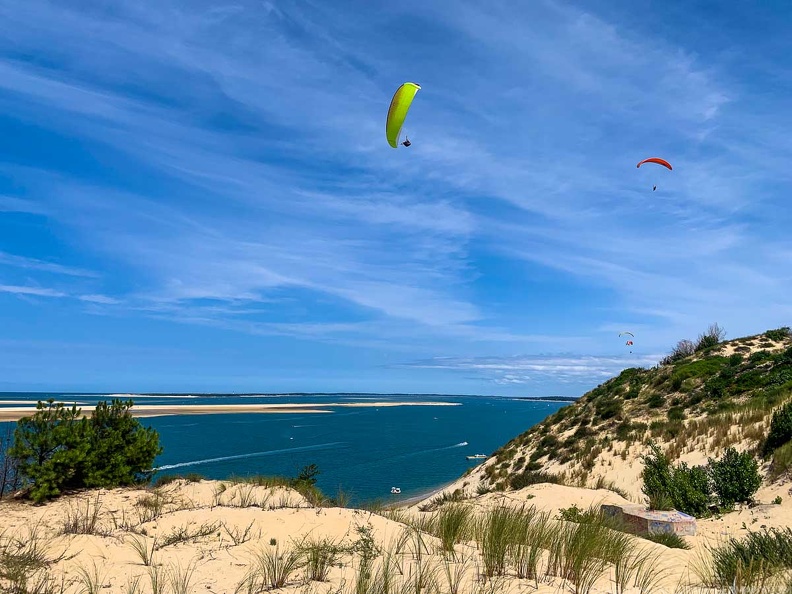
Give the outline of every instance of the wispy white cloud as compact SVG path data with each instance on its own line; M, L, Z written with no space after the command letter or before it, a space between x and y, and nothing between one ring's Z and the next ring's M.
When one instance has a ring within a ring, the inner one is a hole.
M0 251L0 266L8 266L26 269L43 271L62 275L82 277L98 277L98 273L82 269L63 265L38 259L20 256Z
M79 295L77 298L82 301L92 303L98 304L109 305L119 304L121 302L119 300L105 295L97 294L88 294L84 295Z
M7 293L16 295L27 296L53 297L58 298L67 296L67 294L53 289L47 288L28 286L0 285L0 293Z
M652 366L658 363L663 355L592 356L565 354L538 355L505 357L437 358L406 364L405 367L428 369L443 369L461 372L475 372L498 384L526 384L532 381L561 380L584 382L591 382L613 376L626 367L639 367Z

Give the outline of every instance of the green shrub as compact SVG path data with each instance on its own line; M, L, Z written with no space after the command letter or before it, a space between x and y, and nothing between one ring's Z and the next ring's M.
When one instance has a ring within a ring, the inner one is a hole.
M155 487L161 487L179 480L182 480L191 483L199 482L203 480L206 480L204 476L197 473L189 473L185 475L178 474L174 475L160 475L153 481L152 486Z
M623 441L627 440L632 430L632 424L628 421L622 421L616 428L615 435L617 440Z
M790 327L783 327L773 330L769 330L764 333L765 337L770 340L777 342L782 341L786 339L790 336Z
M643 481L642 492L649 498L649 508L655 510L671 510L673 505L671 494L673 475L673 469L669 458L662 452L657 444L653 442L649 444L651 454L641 456L644 466L641 476Z
M758 363L768 359L772 357L772 353L768 351L764 350L755 351L750 355L749 360L752 363Z
M647 404L649 408L659 408L663 406L665 402L665 396L659 392L653 392L647 400Z
M720 399L726 394L726 390L728 386L728 380L718 376L713 378L712 378L705 383L704 390L709 397L715 399Z
M579 426L573 434L572 439L568 438L563 443L568 447L574 445L576 440L591 436L595 434L594 430L587 426Z
M694 349L695 352L701 352L716 346L725 338L726 332L717 324L712 324L704 333L700 334L696 342Z
M669 409L668 414L668 419L671 421L679 421L684 420L685 416L684 408L678 406L674 406Z
M782 363L792 364L792 347L790 347L785 350L772 356L774 360L778 363Z
M681 375L677 374L673 374L671 380L671 387L670 385L672 391L677 392L681 389L684 379Z
M670 495L675 509L699 518L709 515L709 507L712 496L712 487L707 470L704 466L698 466L688 467L686 463L681 463L672 470L672 481Z
M789 442L777 448L773 453L772 463L770 471L770 477L773 481L779 477L788 475L792 469L792 442Z
M702 378L709 377L719 372L729 362L727 357L716 356L680 365L676 368L674 373L680 375L683 379L694 378Z
M674 548L688 550L692 547L680 536L674 533L651 533L644 536L644 538L651 541L665 546L669 548Z
M649 499L649 509L664 510L676 509L697 517L709 515L708 507L710 502L712 490L706 468L699 466L690 468L684 462L674 467L669 459L654 442L649 444L651 454L643 456L644 468L642 472L643 487L642 491Z
M578 523L590 523L599 521L601 517L601 513L598 508L592 506L588 510L583 510L578 507L576 503L567 508L560 508L558 518L560 520Z
M528 471L526 470L519 474L511 476L510 487L516 490L535 484L546 483L563 484L560 476L552 473L544 472Z
M736 352L729 357L729 365L733 367L738 365L742 362L743 358L743 357L740 353Z
M724 453L719 462L710 458L709 463L713 484L714 491L718 496L721 506L731 508L735 503L750 501L761 485L762 479L759 473L757 461L747 452L739 453L731 446Z
M662 433L663 438L667 440L672 440L679 436L683 432L685 428L684 423L678 420L670 421L664 425Z
M51 399L46 402L39 401L34 415L19 420L14 435L14 444L8 454L17 462L21 475L31 484L30 497L37 503L58 495L64 490L91 487L107 488L128 485L150 478L154 459L162 452L156 431L144 427L131 414L132 401L113 400L111 405L100 401L90 418L80 418L80 410L75 406L69 409Z
M627 392L624 397L625 400L631 400L635 398L639 395L641 388L641 383L633 383Z
M743 373L738 376L733 383L730 389L734 394L739 393L760 388L765 386L767 382L767 375L761 370L754 369Z
M595 410L598 417L605 420L615 417L620 416L622 412L622 403L620 399L613 397L599 399L595 404Z
M667 422L662 420L652 420L649 425L650 434L654 437L660 436L665 430Z
M560 442L557 436L553 434L546 434L539 442L539 447L543 449L549 449L558 447Z
M788 402L783 406L774 412L772 417L768 435L762 447L762 454L765 458L777 448L792 440L792 402Z
M792 369L784 367L774 369L767 377L766 386L771 387L782 386L792 381Z

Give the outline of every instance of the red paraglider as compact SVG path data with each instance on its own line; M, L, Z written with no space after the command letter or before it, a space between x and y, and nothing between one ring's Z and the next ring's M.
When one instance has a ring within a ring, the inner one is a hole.
M671 164L667 161L663 159L655 157L651 157L641 161L637 164L637 168L640 168L641 165L647 163L653 163L661 165L669 169L669 170L673 170Z
M643 160L638 163L636 168L640 168L642 164L648 163L652 163L660 165L667 168L669 170L673 170L671 164L667 161L663 159L656 157L652 157ZM653 187L653 191L656 191L658 185L654 184Z

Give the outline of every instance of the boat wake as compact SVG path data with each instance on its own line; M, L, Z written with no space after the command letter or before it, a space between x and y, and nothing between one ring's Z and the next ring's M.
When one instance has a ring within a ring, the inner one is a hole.
M467 446L468 442L464 441L453 445L427 449L416 451L399 454L366 462L361 462L347 467L350 468L356 468L372 466L381 464L384 462L388 462L426 454L436 452L459 448Z
M160 466L154 469L155 472L198 465L231 460L248 458L294 452L318 450L331 448L342 444L344 442L334 442L330 443L266 451L212 458Z

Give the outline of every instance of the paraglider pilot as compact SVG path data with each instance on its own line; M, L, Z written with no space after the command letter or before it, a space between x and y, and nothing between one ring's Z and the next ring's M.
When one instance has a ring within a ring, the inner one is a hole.
M412 144L407 137L401 144L406 147L408 147Z

